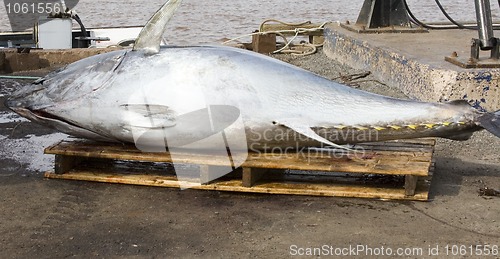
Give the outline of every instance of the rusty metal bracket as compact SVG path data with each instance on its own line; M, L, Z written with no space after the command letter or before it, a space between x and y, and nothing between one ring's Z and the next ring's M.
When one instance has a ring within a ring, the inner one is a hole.
M479 39L472 39L471 50L471 58L475 60L479 60L479 56L481 49L481 40ZM500 40L497 38L494 38L494 37L489 40L493 42L493 46L490 49L490 59L497 60L500 58L499 51L499 46Z
M471 44L471 49L470 56L459 57L455 51L452 55L445 57L445 60L460 67L465 68L500 68L500 39L496 38L492 38L492 42L495 44L490 49L490 55L487 59L486 57L482 58L480 57L481 49L481 43L480 39L472 39Z

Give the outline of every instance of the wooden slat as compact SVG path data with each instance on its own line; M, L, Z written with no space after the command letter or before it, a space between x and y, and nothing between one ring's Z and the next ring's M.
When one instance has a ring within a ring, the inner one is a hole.
M227 172L227 152L175 153L175 167L186 169L180 182L176 175L169 152L155 153L143 152L130 145L99 143L88 141L63 141L45 149L46 154L56 154L56 173L46 173L47 178L66 179L170 187L190 187L195 189L229 191L327 196L355 197L389 199L427 200L434 162L432 157L434 140L423 139L364 144L365 153L329 153L324 150L312 150L308 153L249 153L246 162L239 169L216 180L220 166L225 166L223 172ZM286 169L296 170L300 173L285 172ZM378 175L394 175L392 176L380 176L380 182Z
M242 186L247 187L251 187L270 169L260 168L243 168L242 182Z
M276 51L276 34L269 34L261 35L257 34L252 36L252 50L255 52L267 54Z
M55 163L54 167L55 173L60 174L62 174L72 169L83 160L81 157L70 156L60 155L56 155L55 158Z
M345 172L379 174L413 175L424 176L428 175L429 166L432 156L432 149L424 151L407 151L403 152L393 151L381 151L367 152L363 155L353 154L329 154L312 151L308 153L296 153L290 152L286 154L266 153L249 153L247 159L241 167L258 168L283 169ZM46 148L45 153L50 154L86 157L159 162L172 162L169 152L155 153L142 152L131 145L109 144L100 144L86 141L68 142L64 141L57 145ZM224 166L227 162L227 153L185 153L175 153L176 163L197 164L203 164L215 166Z
M229 171L231 170L226 167L217 166L205 165L200 165L200 182L203 184L208 184L220 177L226 174L229 169Z
M416 195L415 194L416 188L418 180L418 176L410 175L406 175L405 178L405 186L404 184L405 191L405 195L410 196Z
M320 24L307 24L295 26L280 24L264 24L262 28L263 33L264 32L281 31L290 31L292 32L285 32L282 34L287 35L295 35L295 32L293 32L296 28L300 28L309 29L317 28L322 25ZM323 30L316 30L318 31L302 33L299 35L303 35L322 36L323 34Z
M376 142L362 143L359 145L385 145L393 143L401 143L419 145L435 145L436 141L436 139L434 138L418 138L416 139L408 139L394 140L382 142Z
M273 182L256 185L252 187L244 187L241 180L236 179L218 182L204 185L188 182L179 182L174 176L142 175L122 175L90 172L86 171L74 171L63 175L47 172L44 177L55 179L80 180L99 182L128 184L178 188L182 185L184 187L189 186L193 189L206 190L228 191L254 193L283 194L322 196L353 197L364 198L386 199L409 200L417 200L424 201L428 200L428 185L417 186L416 192L414 196L406 196L404 188L384 188L335 184L331 184L317 183L313 184L296 182L291 183L285 182Z

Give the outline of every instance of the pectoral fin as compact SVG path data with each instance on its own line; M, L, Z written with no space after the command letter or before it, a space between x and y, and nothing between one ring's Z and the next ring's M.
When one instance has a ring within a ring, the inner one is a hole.
M276 121L272 122L275 124L284 126L289 128L300 134L317 141L326 145L341 149L352 151L352 150L347 147L336 144L320 136L315 132L306 124L302 123L298 120L292 120L288 119L290 120L284 120Z
M237 121L240 117L240 111L237 107L226 105L210 105L204 108L181 114L176 114L169 106L140 104L128 104L120 106L126 109L127 123L126 128L130 130L137 130L138 135L135 140L136 144L140 144L142 147L159 145L164 148L164 138L167 139L168 146L173 147L181 147L196 142L205 140L216 134L221 133Z
M167 106L150 104L125 104L120 106L126 110L125 116L126 116L129 122L130 126L134 127L152 129L157 128L174 127L177 123L177 116L175 112Z

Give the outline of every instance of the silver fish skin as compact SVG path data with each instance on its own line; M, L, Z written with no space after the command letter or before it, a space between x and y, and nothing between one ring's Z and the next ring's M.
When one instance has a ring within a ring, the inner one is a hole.
M138 143L153 145L160 143L183 147L199 140L204 142L196 148L213 148L220 144L211 135L224 132L226 146L229 142L246 142L239 147L260 150L287 148L315 147L325 145L343 148L338 144L349 144L397 139L423 137L445 137L455 139L467 139L473 132L485 128L500 138L500 111L493 113L479 112L462 101L446 103L431 103L391 98L350 88L294 66L260 54L233 48L218 46L196 46L160 48L159 44L166 26L180 4L182 0L168 0L150 19L139 35L133 50L120 50L83 59L54 72L14 93L5 104L12 110L33 121L72 135L99 140Z
M481 129L478 122L483 113L461 102L443 103L431 103L391 98L355 89L329 80L302 69L266 56L234 48L217 46L163 47L157 55L149 55L138 51L120 50L83 59L54 72L14 93L6 103L11 109L27 118L71 135L93 139L134 143L133 130L144 130L159 133L150 135L152 143L169 128L169 138L184 138L183 132L193 132L193 125L183 129L175 120L184 114L212 105L223 105L236 108L244 123L248 146L256 148L320 146L322 142L302 134L304 128L310 128L319 136L336 144L348 144L395 139L437 136L435 137L466 138L474 131Z

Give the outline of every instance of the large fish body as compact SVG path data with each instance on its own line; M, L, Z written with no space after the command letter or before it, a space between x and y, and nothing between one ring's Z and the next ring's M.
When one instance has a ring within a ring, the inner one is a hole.
M454 139L466 139L475 131L485 128L500 137L499 121L500 113L484 113L476 110L462 101L446 103L430 103L392 98L361 91L332 81L291 65L260 54L234 48L218 46L168 47L159 49L156 43L152 45L140 37L134 50L120 50L83 59L54 72L14 93L6 104L14 111L32 120L72 135L100 140L137 143L139 138L146 143L157 143L167 139L169 143L180 146L209 136L216 131L224 131L226 139L238 138L242 130L249 149L290 148L347 144L395 139L424 137L446 137ZM157 19L169 20L163 16L166 7L172 14L171 0L152 18L141 34L150 35L151 26L158 24ZM213 143L205 140L203 148L210 148ZM155 27L153 31L164 31Z
M242 50L226 47L199 46L195 47L164 47L157 55L149 55L135 51L125 50L112 52L88 58L74 63L39 80L15 93L8 102L8 106L25 117L73 135L106 140L134 142L134 132L143 130L165 132L172 135L168 138L182 138L183 132L193 132L193 125L186 124L186 128L177 128L177 117L213 105L236 108L244 123L249 146L256 148L265 147L316 146L321 142L299 136L308 136L304 129L312 128L317 135L337 144L432 136L451 137L466 135L480 127L476 123L482 114L464 103L429 103L396 99L365 92L339 84L283 62L265 56ZM152 139L162 135L151 134ZM176 129L171 134L167 129Z

